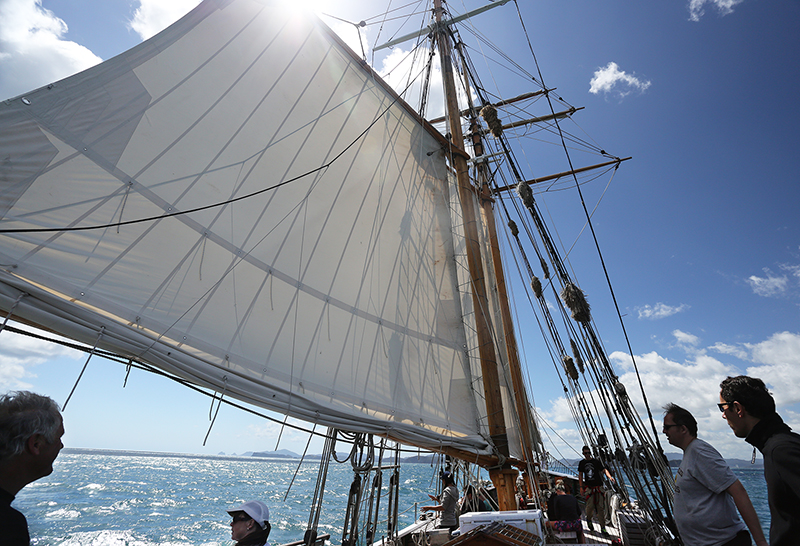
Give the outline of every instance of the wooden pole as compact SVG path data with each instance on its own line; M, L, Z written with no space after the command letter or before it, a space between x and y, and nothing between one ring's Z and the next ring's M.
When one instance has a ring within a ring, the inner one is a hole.
M511 313L493 206L494 201L491 197L486 161L478 161L476 165L476 181L480 188L479 194L483 223L486 229L494 272L498 303L502 322L507 360L511 376L514 402L519 420L520 434L520 444L523 466L529 472L525 472L527 496L533 496L541 503L538 487L534 488L531 481L531 474L535 475L534 483L538 483L538 470L534 453L534 431L527 393L522 374L518 348L516 340L513 319ZM469 106L467 110L470 114L470 140L476 157L482 156L485 152L481 129L473 105L470 89L470 83L465 72L465 88ZM457 45L463 66L467 66L463 50ZM516 474L508 476L516 483Z
M459 196L463 214L467 256L481 365L490 436L500 455L505 458L509 457L508 442L500 386L495 344L491 332L489 310L484 271L481 256L479 235L474 203L474 191L469 176L467 160L456 154L452 159L457 179ZM460 112L458 106L451 50L447 28L442 23L442 9L441 0L434 0L435 19L437 26L437 38L445 90L446 110L448 114L451 139L459 148L463 140ZM495 485L501 510L516 510L515 479L516 471L507 462L501 466L489 469L490 477Z

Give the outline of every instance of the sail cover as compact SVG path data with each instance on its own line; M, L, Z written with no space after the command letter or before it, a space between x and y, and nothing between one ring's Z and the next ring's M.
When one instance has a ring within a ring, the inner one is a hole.
M378 434L423 447L447 446L487 453L485 414L471 378L458 285L445 161L441 140L314 16L289 12L270 0L207 0L180 21L132 50L72 77L0 104L0 310L56 333L143 361L230 397L323 425Z

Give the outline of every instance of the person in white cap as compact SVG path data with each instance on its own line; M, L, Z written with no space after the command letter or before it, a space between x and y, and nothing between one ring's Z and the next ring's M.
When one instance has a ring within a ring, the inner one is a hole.
M267 540L271 529L269 521L269 510L266 504L260 501L249 501L236 508L227 511L232 517L231 527L232 529L232 539L236 541L236 546L268 546Z

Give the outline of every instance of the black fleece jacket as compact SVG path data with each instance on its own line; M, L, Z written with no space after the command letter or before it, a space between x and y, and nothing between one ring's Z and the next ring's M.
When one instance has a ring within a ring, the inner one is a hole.
M756 423L745 440L761 451L764 458L764 471L768 489L768 497L771 516L770 534L770 546L797 546L800 542L800 435L792 432L777 413Z

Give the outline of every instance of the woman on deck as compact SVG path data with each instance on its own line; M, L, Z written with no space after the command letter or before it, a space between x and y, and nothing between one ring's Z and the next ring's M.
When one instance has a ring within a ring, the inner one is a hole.
M232 539L236 542L236 546L269 546L267 541L271 528L269 521L269 511L267 505L260 501L247 501L238 508L226 511L232 516L231 528L232 530Z

